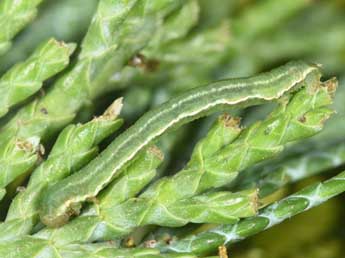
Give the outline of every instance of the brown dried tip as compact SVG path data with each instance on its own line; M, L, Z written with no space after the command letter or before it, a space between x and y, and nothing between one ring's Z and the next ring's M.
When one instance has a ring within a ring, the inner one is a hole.
M144 69L145 71L152 72L157 70L159 66L159 61L154 59L147 59L144 55L139 53L134 56L129 60L128 65L134 67L138 67Z
M257 188L253 195L251 197L252 204L255 212L256 214L258 211L260 206L259 193L259 189Z
M134 238L132 237L128 237L125 241L124 245L129 248L132 247L136 246L135 245Z
M66 43L63 41L57 41L57 40L53 38L49 40L54 43L56 45L61 48L65 48L69 51L68 52L70 56L75 50L77 46L77 44L73 43Z
M38 158L36 162L38 164L40 164L44 159L45 149L43 145L41 144L39 144L36 149L37 156Z
M327 88L327 91L330 93L334 93L336 90L338 86L338 80L334 77L322 83L322 86Z
M225 113L219 117L219 121L225 123L223 124L227 127L238 128L240 127L241 118L239 117L233 117L229 114Z
M34 149L33 144L31 142L23 140L18 139L16 142L16 146L20 149L28 152L32 152Z
M167 245L170 245L173 239L172 238L170 235L168 235L164 237L163 240Z
M149 152L156 156L161 160L165 159L164 158L164 155L162 151L155 145L153 145L148 148L148 152Z
M153 239L151 240L149 240L144 242L144 246L147 248L155 248L155 247L157 243L157 241Z
M138 67L145 67L146 59L147 58L143 55L139 53L135 55L129 60L128 64L129 66Z
M72 205L70 206L69 206L66 213L67 215L67 217L78 216L80 214L81 206L82 205Z
M220 258L228 258L227 252L227 248L223 245L221 246L219 246L218 249L218 254Z
M97 120L113 120L117 118L117 117L120 113L122 109L123 105L123 97L119 97L121 98L116 99L105 111L101 116L94 118Z
M40 146L38 137L32 137L28 139L16 139L16 141L15 143L18 148L25 151L26 152L35 152L40 153L42 150L44 154L44 150L43 146Z
M307 116L303 115L302 116L298 118L298 121L302 123L305 123L306 121L306 117Z

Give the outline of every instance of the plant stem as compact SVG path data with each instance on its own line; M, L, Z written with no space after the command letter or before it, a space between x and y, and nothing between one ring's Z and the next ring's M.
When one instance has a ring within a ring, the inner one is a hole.
M169 245L161 243L154 244L153 246L165 252L186 252L200 255L207 253L221 245L236 242L267 229L288 219L293 216L319 205L333 197L340 194L345 191L345 171L324 182L317 183L307 187L265 208L256 216L244 219L234 225L222 225L211 229L207 231L178 240L171 241Z
M234 188L239 190L257 187L260 191L260 197L263 198L276 191L286 184L296 182L303 179L320 173L341 165L345 162L345 142L341 142L336 144L331 144L330 146L326 146L318 150L313 150L309 152L303 153L299 156L286 159L272 166L264 166L260 172L255 168L249 177L244 176L240 182ZM255 176L255 172L257 172L257 176Z
M0 243L0 256L3 258L11 258L15 257L28 258L38 258L44 256L44 258L59 258L63 257L74 258L119 258L130 257L137 258L135 257L150 258L198 258L194 255L190 254L161 254L158 249L145 248L123 249L119 249L118 246L111 243L77 244L58 246L54 243L48 240L40 239L29 236L23 237L13 241Z

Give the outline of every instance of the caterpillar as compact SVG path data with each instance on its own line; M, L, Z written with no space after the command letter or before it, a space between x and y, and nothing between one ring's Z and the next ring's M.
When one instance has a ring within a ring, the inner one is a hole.
M167 131L216 111L231 107L244 107L259 104L278 99L284 95L306 84L318 83L321 76L320 70L318 66L300 61L293 61L268 72L245 78L237 78L219 81L202 87L195 88L175 97L143 115L137 122L119 136L96 158L81 170L48 188L41 202L40 213L41 222L50 227L58 227L66 223L71 215L79 211L82 202L94 197L119 174L118 172L132 160L140 151Z

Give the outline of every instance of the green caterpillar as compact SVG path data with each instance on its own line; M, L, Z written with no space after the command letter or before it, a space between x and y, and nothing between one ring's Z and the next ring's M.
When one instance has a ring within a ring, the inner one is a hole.
M294 61L266 73L251 77L225 80L213 83L207 86L196 88L176 97L143 115L135 124L118 137L96 158L80 171L50 187L45 194L41 204L40 216L43 223L51 227L57 227L66 223L71 215L79 212L82 202L95 196L118 175L119 171L131 161L137 153L168 130L174 128L218 110L233 106L242 107L253 105L277 99L289 92L298 88L304 84L318 83L321 75L318 66L299 61Z

